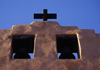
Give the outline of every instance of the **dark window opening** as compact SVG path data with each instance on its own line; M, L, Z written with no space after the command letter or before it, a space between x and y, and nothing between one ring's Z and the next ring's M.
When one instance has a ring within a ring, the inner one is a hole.
M30 59L34 58L34 36L12 36L12 52L11 50L12 55L11 58L14 59Z
M78 44L77 35L57 35L56 37L57 43L57 47L58 59L79 59L80 58L79 55L79 49Z

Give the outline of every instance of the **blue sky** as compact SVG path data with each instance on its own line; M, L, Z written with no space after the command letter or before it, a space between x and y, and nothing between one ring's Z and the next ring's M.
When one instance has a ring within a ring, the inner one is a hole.
M57 19L50 19L47 21L56 21L62 26L76 26L80 29L94 29L96 33L100 33L100 0L0 0L0 29L11 29L12 27L12 25L20 25L29 24L34 21L42 21L42 19L33 19L33 14L36 13L43 13L43 9L48 9L48 13L57 13Z
M47 21L56 21L62 26L76 26L80 29L94 29L96 33L100 33L100 0L0 0L0 29L11 29L13 25L24 25L29 24L34 21L44 21L41 19L34 19L33 16L34 13L43 13L43 9L48 9L48 13L57 13L57 19L50 19Z

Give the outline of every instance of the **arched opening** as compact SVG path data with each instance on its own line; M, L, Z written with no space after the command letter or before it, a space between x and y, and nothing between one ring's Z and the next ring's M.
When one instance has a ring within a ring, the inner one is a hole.
M17 35L17 36L12 36L12 52L14 53L12 54L12 59L32 59L33 57L32 55L34 55L34 38L35 36ZM31 56L30 56L31 55Z
M80 58L79 55L79 49L78 44L77 35L76 34L68 35L70 34L66 35L58 35L56 36L57 46L58 59L79 59Z

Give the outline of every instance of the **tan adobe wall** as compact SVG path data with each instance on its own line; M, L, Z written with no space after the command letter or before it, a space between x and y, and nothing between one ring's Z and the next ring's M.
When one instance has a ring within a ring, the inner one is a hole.
M42 21L40 22L33 22L29 25L14 25L11 30L0 30L0 70L100 70L100 34L95 34L94 30L83 29L79 29L75 26L60 26L59 23L50 21ZM34 48L35 46L34 58L32 59L11 59L11 45L12 39L8 37L12 35L35 35L35 42ZM56 35L62 35L64 34L77 34L79 47L80 51L80 59L57 59Z

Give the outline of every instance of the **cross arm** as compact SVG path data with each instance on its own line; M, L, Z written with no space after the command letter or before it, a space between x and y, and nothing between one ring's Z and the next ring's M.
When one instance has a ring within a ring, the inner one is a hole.
M34 14L34 19L43 19L43 14Z
M47 14L47 18L50 19L56 19L57 17L57 15L55 14Z

